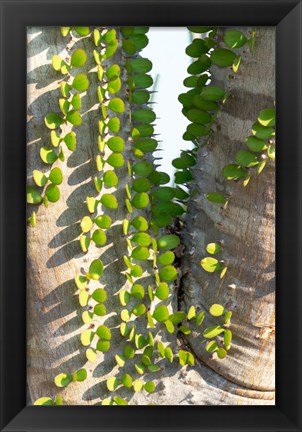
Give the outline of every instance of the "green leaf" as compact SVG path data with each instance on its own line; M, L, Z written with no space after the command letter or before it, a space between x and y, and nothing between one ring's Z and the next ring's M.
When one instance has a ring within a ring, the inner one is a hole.
M102 39L100 31L98 29L94 29L93 32L93 38L95 46L97 47L99 46L101 42L101 37Z
M133 58L135 59L131 59L126 62L126 66L129 70L130 68L129 72L133 71L132 72L140 74L148 73L152 68L152 62L149 60L145 58Z
M169 312L167 306L163 305L159 306L157 306L154 311L152 316L153 316L154 319L159 322L163 322L169 319Z
M42 187L46 184L47 180L47 178L42 172L37 170L33 170L33 179L36 185L40 187Z
M107 125L110 131L114 133L118 133L120 129L120 121L118 117L113 117L108 121Z
M257 122L253 124L252 129L252 133L258 138L264 140L271 138L275 133L273 128L264 126L258 122Z
M124 374L121 379L122 384L127 388L131 388L132 386L133 385L131 376L128 374Z
M49 176L49 179L52 183L56 185L60 185L62 183L63 179L63 177L61 169L58 167L56 167L52 169Z
M205 44L204 40L197 38L199 39L194 39L191 44L187 47L185 51L188 56L195 58L200 57L201 55L206 53L208 49L207 48Z
M156 290L155 294L157 298L159 298L161 300L166 300L168 298L169 294L169 288L167 283L163 282L161 283L160 283Z
M129 359L133 358L135 354L135 350L134 349L130 344L126 344L124 347L123 352L124 356L128 359Z
M101 276L103 272L104 268L103 264L101 260L95 259L97 260L92 261L89 268L89 273L92 279L94 280L98 280Z
M65 373L61 373L55 377L54 381L57 387L64 387L68 385L72 380L72 377L69 375Z
M276 145L272 144L268 147L267 153L269 158L271 159L275 159L275 146Z
M151 76L146 74L137 74L132 76L133 84L135 89L146 89L152 86L153 84L153 80Z
M81 92L83 92L87 90L89 86L89 82L87 77L85 74L81 73L77 75L76 75L72 83L72 87L78 91Z
M236 153L235 158L236 162L240 165L246 167L252 167L256 165L258 165L259 162L256 155L255 154L245 150L240 150Z
M138 304L133 307L132 312L135 316L141 316L146 313L146 306L143 304Z
M43 405L47 406L54 405L54 401L51 398L47 397L43 397L38 399L34 402L34 405Z
M143 384L141 380L137 379L134 381L133 382L133 387L135 392L137 392L141 391L142 387L143 389Z
M105 289L101 288L99 288L93 291L95 292L92 293L92 297L96 302L101 303L105 302L107 298L107 295Z
M140 301L143 300L143 299L145 295L145 291L143 286L139 284L134 284L131 289L131 295L135 298Z
M47 164L53 164L58 158L57 154L55 152L52 148L45 146L40 149L40 156L43 162Z
M87 377L87 373L86 369L82 368L83 369L80 369L73 374L73 380L78 382L82 382L82 381L86 380Z
M217 192L209 192L206 196L207 200L211 202L225 204L227 201L225 197L221 194Z
M224 331L224 346L226 350L229 350L231 346L232 336L232 332L228 329Z
M222 175L228 180L237 180L241 178L246 176L246 171L240 166L235 164L231 164L226 166L225 166L222 171Z
M123 367L124 367L125 363L125 359L124 357L119 355L115 355L115 359L118 365L118 366Z
M137 260L141 260L143 261L148 259L150 255L149 249L145 247L141 246L139 246L134 248L131 254L132 258L136 259Z
M128 402L124 399L120 397L115 396L113 399L114 402L118 405L128 405Z
M156 116L156 114L150 109L138 109L132 112L132 119L141 123L151 123L155 120Z
M177 235L173 234L168 234L160 237L157 241L158 248L162 250L169 249L174 249L179 246L180 242L180 238Z
M94 213L96 210L98 203L98 201L93 197L91 197L87 196L86 198L86 202L88 210L90 213Z
M221 88L217 86L207 86L203 88L200 94L201 98L202 98L207 101L214 101L214 102L222 99L225 95L225 91Z
M173 362L173 358L174 358L172 350L170 347L166 347L165 350L165 358L171 363Z
M116 198L114 195L110 194L106 193L108 194L103 194L100 200L101 204L110 209L117 209L118 207L118 203Z
M107 387L109 391L114 391L120 384L121 383L119 379L115 377L111 377L107 379Z
M224 307L222 305L218 304L214 304L210 307L209 311L212 316L218 317L223 315L225 311Z
M133 198L132 200L132 204L135 208L139 209L143 209L147 207L149 204L149 196L147 193L143 192L139 193L136 193Z
M92 321L93 315L93 313L86 310L82 314L82 320L84 324L88 324Z
M152 152L157 148L158 144L158 142L154 139L148 138L150 139L141 140L135 143L134 145L135 149L137 149L144 153L147 152Z
M120 90L122 85L121 80L119 77L115 77L117 78L113 78L108 82L107 87L108 92L110 92L112 94L118 93Z
M66 117L66 120L70 123L75 126L80 126L82 122L82 118L80 113L78 111L72 110L70 111L69 111Z
M34 228L36 225L36 213L33 211L31 215L28 219L28 223Z
M87 279L86 277L81 275L77 275L74 280L75 282L76 287L80 290L82 290L86 288L87 283Z
M204 126L204 125L193 123L192 123L187 126L187 132L196 137L200 137L205 136L209 134L209 128ZM175 175L175 179L177 174L181 174L180 173L176 173ZM191 178L190 179L191 181Z
M70 89L71 91L71 86L67 83L64 81L62 83L61 81L60 87L60 91L61 89L62 96L67 98L69 95Z
M159 275L162 280L170 282L176 280L178 276L178 273L175 267L174 267L170 265L164 267L159 270Z
M77 93L78 94L74 94L72 98L71 103L73 107L75 110L79 110L81 107L81 98L79 94Z
M141 349L147 345L147 340L144 338L142 334L139 334L135 335L135 344L137 348L137 349Z
M261 110L258 116L258 121L262 126L267 127L274 127L275 125L275 110L274 108L271 108L267 109Z
M70 62L71 66L76 67L81 67L86 63L87 57L87 56L84 50L82 49L78 49L74 51L71 57L71 61Z
M187 316L187 319L190 320L194 318L195 316L196 318L196 311L194 305L192 305L189 309Z
M226 357L227 356L227 352L224 348L220 348L217 350L217 354L218 358L222 359Z
M121 168L124 164L124 158L122 154L120 153L112 153L107 159L107 163L113 167L116 168Z
M125 147L125 143L124 139L118 136L116 136L109 138L109 139L106 143L109 149L114 152L121 152L123 151Z
M213 340L209 342L208 343L206 346L206 351L209 351L207 352L212 353L218 350L219 347L216 341Z
M120 303L122 306L126 306L129 303L130 299L130 295L128 291L127 290L123 290L119 292L119 297Z
M213 51L212 52L210 57L213 64L214 64L220 67L225 67L232 66L235 59L236 55L235 53L227 49L223 48L218 48Z
M118 98L113 98L109 101L108 108L117 113L123 113L125 109L125 105L122 99Z
M206 257L200 261L200 263L204 270L211 273L214 272L221 271L222 269L222 267L218 260L212 257Z
M111 187L115 187L118 183L118 178L116 174L113 170L109 170L105 172L103 176L103 180L106 186Z
M204 330L203 335L206 338L213 338L217 336L223 332L224 332L224 328L220 326L211 326L213 327L209 327Z
M89 27L77 26L75 28L74 26L74 30L79 34L77 35L83 36L87 36L90 32L90 31Z
M83 346L88 346L90 345L92 341L95 333L90 330L84 330L81 334L81 342Z
M145 383L144 388L148 393L153 393L155 390L155 386L154 382L150 381L149 381Z
M104 39L107 44L109 44L115 41L116 39L116 30L114 28L110 28L112 29L107 30L105 34L104 35Z
M215 254L220 252L222 249L219 243L209 243L206 248L207 252L211 254Z
M267 145L266 145L265 141L262 140L254 136L251 136L247 138L246 143L247 146L251 151L256 152L261 152L267 149Z
M134 104L140 104L142 105L148 102L150 98L150 94L149 91L145 90L137 90L133 92L132 93L130 96L130 101Z
M93 223L92 219L88 216L84 216L82 220L81 221L80 226L83 233L86 233L90 231L93 225Z
M80 306L84 307L85 306L87 305L90 297L89 294L86 290L81 290L79 294L79 302Z
M175 255L172 251L168 251L163 253L158 257L158 262L162 265L169 265L173 263L175 259Z
M107 229L110 228L111 224L112 224L112 220L110 216L106 215L99 215L94 221L97 226L103 229Z
M64 138L64 142L65 142L67 146L70 151L74 151L76 148L76 135L72 130L71 132L67 134Z
M98 316L105 316L106 314L106 309L105 305L101 304L98 304L94 306L94 314Z
M48 185L45 191L45 195L47 196L49 202L57 202L60 198L60 191L58 187L54 184L49 184L51 185Z
M172 323L176 325L180 323L181 322L186 319L186 314L183 312L181 310L170 315L169 318Z
M198 33L207 33L213 30L213 27L199 26L188 26L188 28L191 32Z
M130 314L128 310L127 309L123 309L121 312L121 317L122 321L125 321L126 322L130 320Z
M205 312L203 311L199 313L196 318L196 323L199 327L203 322L205 317Z
M143 272L142 268L138 265L134 265L131 270L131 275L134 277L141 277L143 273Z
M99 340L97 343L96 349L99 351L103 352L103 353L108 351L110 348L110 342L105 340Z
M58 147L61 141L61 137L59 131L53 130L52 130L50 134L51 139L51 143L54 147Z
M191 333L191 331L187 326L183 326L183 325L179 327L179 332L180 330L183 334L187 335Z
M111 337L111 332L109 328L108 327L104 325L101 325L97 328L96 333L97 335L101 340L110 341L112 336Z
M230 48L240 48L246 44L247 42L247 37L241 32L237 30L227 30L225 33L224 37L224 41L226 45Z
M151 174L153 170L153 166L151 162L147 161L142 161L137 163L133 166L133 170L136 175L145 177L150 175Z
M92 363L96 360L97 356L96 350L91 348L87 348L86 353L85 352L87 360Z
M61 57L57 55L54 55L52 58L52 65L54 69L54 70L59 71L60 71L62 66L64 63Z
M136 192L147 192L150 190L151 186L151 185L150 181L146 178L137 178L134 182L132 186L132 189Z
M115 53L118 47L118 41L116 40L114 40L108 44L105 52L103 56L104 59L107 59L113 56Z
M102 229L96 229L92 235L92 239L95 243L96 245L101 246L105 245L107 240L107 237L105 233Z
M44 121L46 126L50 129L56 129L61 126L61 125L64 121L62 117L55 113L49 113L45 116Z
M131 223L134 227L136 229L140 231L144 231L148 230L148 223L146 219L142 216L136 216L131 222Z
M35 187L31 186L27 186L27 191L26 189L27 195L27 203L32 204L37 204L41 202L42 201L42 197L40 193Z
M186 117L192 122L198 124L206 124L210 122L211 122L212 118L207 112L202 110L196 109L191 109L186 113Z

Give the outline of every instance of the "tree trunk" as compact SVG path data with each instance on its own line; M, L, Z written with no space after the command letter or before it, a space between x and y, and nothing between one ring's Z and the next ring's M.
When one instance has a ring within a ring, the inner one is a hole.
M274 168L272 163L268 163L261 175L252 177L247 187L223 179L220 173L223 166L233 161L235 152L242 147L260 110L274 105L274 29L257 29L254 53L246 55L234 80L229 81L225 72L213 70L214 80L228 86L232 95L228 100L218 118L216 131L207 148L199 150L195 181L198 192L188 204L184 237L186 252L182 263L184 304L180 305L187 309L192 303L207 311L213 303L227 304L232 311L233 345L226 359L220 361L205 355L203 338L195 332L187 340L177 340L176 334L156 335L175 350L180 347L192 350L197 357L195 366L181 369L179 365L161 362L162 371L156 376L148 372L146 379L154 379L158 386L154 394L135 393L125 388L118 394L130 400L130 404L194 404L207 405L274 404L274 398L274 260ZM40 160L39 151L42 146L50 145L49 132L44 123L44 117L49 112L58 112L59 89L61 77L51 66L52 55L60 54L65 59L73 45L84 48L88 56L85 68L90 80L90 88L82 97L83 124L75 129L77 136L77 150L72 153L64 149L66 162L56 162L63 172L64 180L60 187L62 199L46 208L42 205L37 209L37 227L28 229L27 240L28 244L27 285L28 403L32 404L37 398L61 394L65 405L96 404L109 395L106 385L106 378L119 373L113 356L122 352L123 340L119 330L121 308L117 293L130 285L121 271L127 270L122 257L127 254L127 243L121 227L123 221L128 215L125 205L126 194L125 187L130 181L126 164L118 170L119 183L116 189L105 190L117 196L119 205L117 210L97 209L110 215L115 223L107 231L107 244L102 248L91 247L86 255L79 247L80 220L89 214L85 201L87 196L97 196L92 181L97 173L94 157L98 154L98 132L97 123L100 116L92 41L87 37L76 41L62 38L58 28L28 28L28 114L27 133L28 151L27 167L29 184L34 169L46 172L50 169ZM107 315L92 322L96 327L104 322L110 328L113 336L110 351L98 354L97 363L86 362L85 349L80 342L80 333L91 325L83 325L74 277L87 272L92 259L101 258L105 266L101 281L93 286L105 286L107 293ZM198 263L206 255L205 244L219 240L224 240L223 258L228 264L228 271L224 279L205 273ZM132 160L128 98L126 94L126 75L119 96L125 100L126 112L120 117L123 128L119 134L125 139L126 147L123 153L126 161ZM87 369L88 377L85 381L73 383L62 389L55 386L53 377L62 372L72 373L82 367ZM204 194L218 189L232 195L226 210L204 199ZM123 67L125 60L119 49L107 65L118 63ZM167 303L171 311L177 311L177 294L175 290ZM145 282L153 283L150 266L144 272ZM136 330L144 334L144 323L139 322Z

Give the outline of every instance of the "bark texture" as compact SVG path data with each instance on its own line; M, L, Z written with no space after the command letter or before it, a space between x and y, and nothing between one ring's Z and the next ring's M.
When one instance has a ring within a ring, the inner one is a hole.
M184 235L186 251L183 267L184 308L194 304L206 309L214 302L225 303L234 311L232 329L235 342L227 359L222 362L206 357L202 338L195 333L186 341L177 341L175 335L164 336L163 342L170 342L172 349L190 347L201 361L193 367L181 369L176 363L161 362L162 370L155 380L158 384L156 393L148 395L143 392L136 394L124 388L118 395L129 398L131 404L178 404L223 405L272 404L274 396L274 339L272 327L274 320L274 168L269 163L261 175L253 177L246 189L240 184L225 182L220 175L221 167L233 161L236 150L242 147L259 110L273 105L274 93L274 29L257 29L254 54L246 56L235 79L229 82L220 70L214 71L215 80L229 84L233 96L219 115L217 129L207 149L200 151L195 181L200 193L188 205L187 230ZM27 236L28 250L27 277L28 403L32 404L39 397L61 394L65 405L96 404L109 395L106 386L106 378L119 373L113 356L121 351L122 339L118 329L121 308L117 295L118 291L129 285L121 271L127 269L122 258L127 252L126 241L122 234L121 224L127 213L125 206L125 186L129 179L126 166L120 169L118 189L105 191L115 193L120 205L116 211L98 210L112 216L114 223L107 232L108 244L101 248L91 247L85 256L79 247L80 221L88 212L85 202L87 195L95 196L93 178L97 173L94 159L97 153L98 121L97 81L91 41L85 38L75 42L62 37L58 28L39 28L28 28L28 84L27 153L28 183L32 183L32 169L48 172L49 168L40 160L39 151L42 146L50 144L49 131L42 120L48 112L58 112L59 89L61 77L51 66L52 56L56 54L66 57L74 44L85 49L88 56L85 72L90 76L90 87L82 97L83 125L74 129L77 135L77 149L73 154L64 149L66 161L55 163L61 168L64 178L59 202L48 207L40 206L37 212L37 227L29 227ZM101 321L111 328L113 337L111 350L104 354L99 353L97 362L92 365L87 362L84 348L80 342L80 333L89 326L83 324L74 281L75 275L87 272L91 260L101 258L106 267L100 283L94 285L105 287L107 294L107 314ZM224 258L228 263L228 274L222 281L215 276L206 274L200 267L199 262L205 255L205 244L217 240L225 240ZM88 379L81 383L72 383L64 389L58 389L53 382L55 376L62 372L72 373L82 367L87 369ZM203 199L204 193L217 189L232 193L232 199L225 211ZM126 140L125 158L130 160L129 123L128 104L122 119L123 128L121 134ZM166 301L172 312L177 309L177 292ZM124 63L119 52L112 61ZM154 380L154 376L150 373L145 378ZM236 289L229 289L229 284L236 284ZM124 83L122 93L126 101Z

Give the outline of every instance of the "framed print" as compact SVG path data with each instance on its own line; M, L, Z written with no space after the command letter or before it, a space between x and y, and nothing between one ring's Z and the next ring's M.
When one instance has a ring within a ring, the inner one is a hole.
M300 430L301 381L300 257L301 119L301 2L269 1L216 2L122 1L56 2L1 0L1 141L1 233L1 319L1 430L95 430L106 431L131 430Z

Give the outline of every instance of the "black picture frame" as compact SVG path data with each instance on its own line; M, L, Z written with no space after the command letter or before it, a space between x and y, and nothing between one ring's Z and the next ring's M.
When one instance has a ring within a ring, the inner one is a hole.
M0 395L1 431L158 431L255 431L301 431L301 224L301 101L301 12L302 8L301 1L293 0L205 0L177 1L157 0L139 1L117 0L104 1L52 0L1 0L1 144L0 148L1 178L1 300L1 380ZM157 406L123 407L85 406L46 407L26 406L26 240L25 195L26 139L26 26L57 25L95 25L97 20L101 25L140 25L163 26L212 25L254 25L276 26L277 44L277 182L277 355L276 359L277 373L276 406L271 406Z

